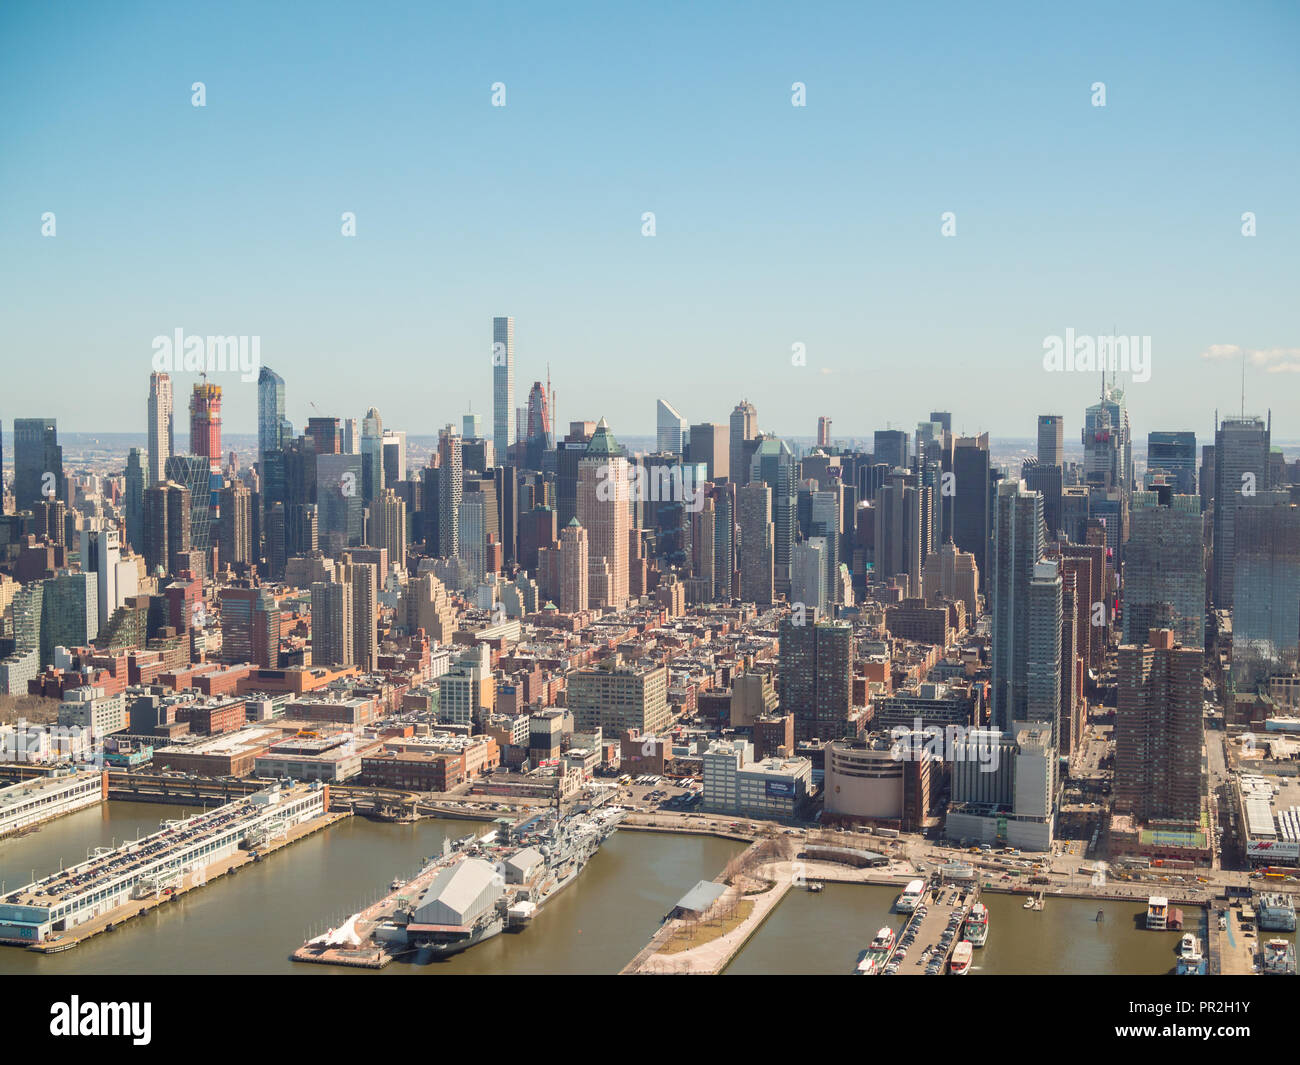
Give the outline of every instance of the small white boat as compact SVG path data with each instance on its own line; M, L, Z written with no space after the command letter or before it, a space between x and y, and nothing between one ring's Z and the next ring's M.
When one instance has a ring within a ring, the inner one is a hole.
M820 882L810 882L807 886L807 890L812 893L821 893L824 889L824 884Z
M968 940L962 940L956 946L949 964L950 975L965 975L969 973L973 956L973 946Z

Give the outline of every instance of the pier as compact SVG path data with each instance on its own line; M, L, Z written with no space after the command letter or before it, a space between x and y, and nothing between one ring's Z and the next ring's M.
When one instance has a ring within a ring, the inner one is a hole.
M963 917L978 897L978 889L973 886L945 883L937 887L930 885L921 897L928 910L923 918L912 913L898 935L899 942L910 933L914 933L915 939L897 970L897 975L924 975L937 958L941 964L941 972L945 972L954 947L961 938L962 927L959 921L944 944L943 939L945 932L949 930L954 914L960 910Z

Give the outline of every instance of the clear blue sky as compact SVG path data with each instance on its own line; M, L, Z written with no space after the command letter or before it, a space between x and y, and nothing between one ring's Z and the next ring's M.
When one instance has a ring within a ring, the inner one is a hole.
M1212 345L1255 350L1246 407L1272 406L1277 437L1300 437L1300 372L1265 372L1300 362L1300 6L1290 2L1119 4L339 4L7 3L0 11L0 317L5 322L0 418L53 414L67 430L143 431L152 337L165 333L260 335L263 360L288 380L290 419L300 428L312 411L359 418L374 404L387 425L426 434L472 407L491 422L491 316L516 316L516 404L550 363L560 422L606 415L617 433L649 434L659 395L693 421L723 421L742 395L756 403L763 429L811 436L818 414L833 417L835 436L914 424L932 408L952 409L956 428L1027 437L1038 411L1062 412L1073 439L1097 379L1042 371L1044 336L1118 331L1152 336L1152 379L1129 389L1134 429L1210 429L1213 408L1237 409L1241 359L1204 359ZM255 387L225 376L227 431L255 431ZM342 212L356 212L358 236L340 236ZM792 82L807 83L807 107L791 107ZM957 236L940 236L942 212L956 212ZM1258 236L1241 236L1242 212L1256 212ZM192 82L206 83L207 107L191 107ZM507 107L491 107L491 84L506 83ZM657 236L641 236L642 212L656 212ZM807 367L791 367L791 344L806 344ZM57 215L57 237L40 236L45 211ZM1106 83L1107 107L1090 105L1095 81Z

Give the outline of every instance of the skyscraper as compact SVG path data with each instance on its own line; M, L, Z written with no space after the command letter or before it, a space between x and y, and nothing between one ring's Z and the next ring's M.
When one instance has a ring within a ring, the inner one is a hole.
M1225 418L1217 427L1214 455L1213 568L1213 603L1216 608L1226 609L1233 605L1236 544L1235 525L1242 506L1251 504L1257 496L1269 489L1268 473L1271 442L1270 428L1259 417Z
M1026 696L1024 720L1051 725L1054 744L1059 748L1061 743L1059 728L1061 700L1063 584L1057 560L1036 561L1029 583L1025 607L1027 614L1027 626L1025 652L1025 684Z
M1152 630L1143 644L1127 644L1119 648L1117 708L1115 718L1115 811L1130 814L1138 821L1167 820L1201 823L1201 753L1204 740L1201 649L1178 646L1170 630Z
M776 592L788 595L790 588L790 571L798 522L798 466L788 445L783 439L765 435L760 439L751 461L751 478L761 481L771 489L772 547L773 551L773 585ZM832 542L832 557L838 559L837 533ZM835 566L828 558L828 572L833 576Z
M398 497L393 489L389 488L383 491L372 506L371 531L372 545L386 550L388 560L405 570L406 563L406 506L404 501Z
M153 372L150 377L150 387L147 407L148 419L148 462L146 488L164 479L166 459L174 453L174 401L172 381L167 373Z
M364 506L361 494L362 475L361 456L339 453L328 453L316 455L316 487L319 524L318 534L321 548L327 555L338 557L344 549L363 545Z
M221 386L204 381L194 385L190 402L190 454L208 459L210 469L219 470L222 458L221 443L221 419L222 393Z
M831 429L832 421L831 417L821 416L818 418L817 431L817 445L820 447L826 447L830 446L831 440Z
M1040 466L1064 466L1064 421L1059 415L1038 415L1037 459Z
M736 495L737 501L739 536L738 567L740 574L740 595L742 599L760 605L767 605L773 602L774 580L774 559L773 526L771 518L771 490L767 484L760 481L746 484L738 489Z
M1188 431L1153 431L1148 434L1147 467L1148 488L1154 475L1163 473L1177 495L1195 495L1197 491L1197 458L1195 433Z
M1030 585L1036 574L1035 567L1043 555L1042 496L1028 491L1021 481L1009 481L998 484L995 509L991 577L988 586L991 598L992 632L992 726L1006 733L1015 722L1030 721L1029 662L1030 627L1032 610L1028 608ZM1053 624L1058 631L1059 650L1059 613ZM1034 622L1045 625L1046 619L1041 617ZM1054 676L1059 686L1059 672Z
M570 614L586 610L589 602L589 545L586 531L574 517L560 534L558 583L559 597L558 605L561 612Z
M972 554L981 575L987 574L987 558L991 524L990 517L990 500L991 494L989 441L986 433L975 437L961 437L956 440L953 454L952 539L957 547Z
M1124 564L1123 643L1142 644L1152 629L1173 629L1177 641L1185 647L1203 648L1206 586L1206 572L1200 501L1196 495L1175 493L1171 485L1159 485L1151 491L1134 493L1131 517L1131 536L1125 552Z
M285 383L282 377L265 365L259 369L258 384L258 418L259 460L264 462L267 452L279 450L286 441L281 432L285 424Z
M590 603L594 607L624 608L628 603L630 510L631 492L628 465L624 450L616 441L603 417L599 422L582 458L578 463L577 520L587 531L589 546Z
M695 463L705 463L707 480L716 482L730 477L728 428L714 423L700 423L690 427L687 449L689 460Z
M888 465L891 470L897 468L907 468L909 464L908 458L909 444L908 434L902 430L878 430L874 433L873 450L876 462Z
M657 427L656 450L662 454L682 455L684 442L687 434L687 421L666 401L659 399L656 406L656 423Z
M728 467L732 481L739 486L749 483L750 473L746 444L757 436L757 417L756 408L747 400L743 400L733 409L730 419L729 454Z
M372 406L367 412L362 422L360 448L362 464L362 496L367 506L383 491L385 484L383 453L383 429L382 420L377 410Z
M493 399L494 431L493 442L498 453L504 457L513 441L510 431L510 423L515 411L514 398L514 341L512 317L494 317L493 322Z
M175 575L180 569L179 556L191 550L191 527L192 509L190 492L185 486L165 480L143 490L143 543L141 547L149 574Z
M140 448L130 448L124 478L124 497L123 510L125 525L125 541L131 545L137 553L142 553L143 537L143 492L146 486L145 479L146 455Z
M311 611L312 663L318 665L342 666L355 664L354 618L355 614L353 585L350 579L340 579L337 575L333 581L312 583L311 588Z
M1232 653L1232 678L1236 691L1251 694L1272 675L1297 671L1300 652L1300 506L1282 501L1282 493L1269 493L1270 499L1239 508L1236 515Z
M57 423L55 419L33 418L18 418L13 421L14 445L14 474L13 491L17 510L34 510L41 501L48 499L68 501L62 458L62 448L57 442Z
M448 424L439 434L439 463L437 483L438 553L440 557L451 558L459 557L459 522L463 488L463 474L461 438L456 432L454 426Z
M794 714L795 740L802 741L816 738L824 740L838 739L854 734L856 730L852 720L852 678L853 636L851 624L824 622L796 624L794 618L787 617L780 621L778 687L781 712Z

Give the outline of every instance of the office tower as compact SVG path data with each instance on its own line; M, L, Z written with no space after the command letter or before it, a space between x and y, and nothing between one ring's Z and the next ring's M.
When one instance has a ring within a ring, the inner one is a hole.
M541 381L534 381L528 395L524 448L522 463L524 468L541 472L546 464L548 455L555 448L548 397Z
M360 454L360 431L358 419L354 418L341 418L340 423L340 443L339 447L340 453L351 454Z
M1171 485L1175 494L1192 496L1197 494L1197 472L1196 437L1193 431L1153 431L1148 433L1147 462L1147 478L1161 473L1165 474L1165 482Z
M1015 722L1029 721L1028 651L1031 610L1026 609L1031 582L1035 576L1035 566L1043 556L1042 496L1028 491L1020 480L998 484L995 509L991 577L989 584L992 621L992 727L1006 733ZM1059 615L1053 624L1059 627Z
M687 421L666 401L659 399L656 406L656 423L657 429L656 452L681 456L687 432Z
M558 576L559 608L563 613L576 613L587 609L589 601L589 556L590 550L586 531L574 517L561 533L559 545L559 572Z
M463 564L468 580L475 582L481 582L487 570L488 530L488 499L482 492L466 490L463 495L459 513L458 532L458 557Z
M190 513L188 532L189 545L186 549L201 553L206 559L213 542L213 513L219 504L217 495L213 488L214 482L220 484L220 475L213 472L210 459L201 455L171 455L165 465L165 480L184 486L187 490Z
M1051 725L1054 742L1059 749L1061 742L1059 731L1061 695L1063 585L1057 560L1045 559L1034 564L1024 608L1027 613L1025 653L1025 721Z
M852 626L846 623L819 622L796 625L793 618L787 617L780 621L778 687L781 712L794 714L796 741L838 739L854 734L856 729L852 719L852 667L853 649Z
M634 728L644 739L662 736L671 724L672 712L667 700L668 684L667 669L662 666L642 667L611 659L597 667L572 671L568 676L566 699L568 709L573 714L575 731L590 733L599 729L607 736L620 736Z
M761 606L772 604L774 596L774 557L773 526L771 518L771 489L766 483L756 482L743 485L736 493L739 535L738 561L741 599Z
M1237 510L1235 532L1235 559L1232 643L1232 678L1236 692L1253 693L1272 675L1297 672L1300 649L1300 506L1287 502L1280 491Z
M361 456L341 453L316 454L316 495L319 524L318 533L321 550L331 557L337 557L344 549L362 545L364 537L364 505L361 494L362 470Z
M265 456L270 452L279 450L283 446L282 429L285 423L285 406L286 392L284 379L267 366L262 366L259 371L258 382L258 431L259 461L265 461Z
M953 454L952 539L958 548L973 554L978 570L982 575L987 573L987 556L991 525L990 510L991 488L991 475L988 433L973 437L960 437L955 441Z
M1118 489L1127 508L1134 481L1131 434L1124 392L1117 387L1104 385L1099 402L1086 408L1082 433L1085 456L1084 470L1086 484L1107 489Z
M437 550L438 557L451 558L460 557L459 534L459 522L463 488L462 443L453 426L449 424L439 433L439 462L437 484L437 507L438 527Z
M1179 644L1193 648L1203 648L1206 593L1206 572L1200 499L1193 494L1175 494L1172 485L1158 485L1151 491L1134 493L1131 515L1131 532L1124 559L1123 643L1142 644L1151 629L1172 629Z
M89 572L61 571L53 578L45 581L40 606L40 651L42 664L52 664L56 647L85 647L96 638L100 629L96 574Z
M577 499L579 472L579 465L585 454L596 428L595 423L581 421L570 423L569 432L557 447L556 462L557 525L562 529L577 513Z
M1271 431L1263 420L1256 417L1225 418L1216 428L1214 460L1213 569L1213 605L1219 609L1228 609L1234 602L1234 580L1236 547L1235 525L1243 505L1251 505L1256 497L1270 488L1268 477Z
M1040 466L1064 467L1064 421L1059 415L1039 415L1037 422L1037 461Z
M875 549L873 579L883 583L893 579L899 580L907 598L921 595L922 561L925 554L922 539L922 494L902 476L893 476L877 492L874 502L874 541Z
M520 566L529 573L536 573L538 566L538 553L542 548L551 547L557 543L558 533L555 510L548 506L541 505L534 507L522 515L520 520L518 558Z
M14 450L14 472L13 491L17 511L34 510L38 503L46 499L68 500L62 460L62 448L57 442L57 424L55 419L33 418L18 418L13 420Z
M384 485L394 486L406 480L406 431L390 430L383 431L382 442L382 452L384 471Z
M311 586L311 655L313 665L344 666L355 664L354 611L354 593L352 581L337 578L327 582L314 582Z
M714 423L700 423L690 427L687 455L691 462L705 464L707 480L716 483L730 477L728 428Z
M598 423L584 454L578 464L577 519L587 532L589 545L590 606L621 609L628 604L630 510L631 492L628 463L624 451L610 431L603 417Z
M143 490L143 541L141 548L150 574L176 575L180 570L179 556L191 551L191 528L192 514L191 493L184 485L165 480Z
M1054 537L1059 535L1063 527L1064 516L1063 505L1063 470L1060 465L1044 464L1037 460L1027 459L1022 466L1021 475L1029 490L1038 492L1043 496L1044 518L1048 534Z
M253 514L252 493L242 481L234 480L225 485L220 492L220 503L218 525L219 556L223 564L236 565L251 565L255 560L253 529Z
M1214 469L1216 461L1215 445L1203 445L1201 449L1201 461L1199 479L1199 494L1201 499L1203 512L1211 508L1215 496Z
M95 577L98 609L97 622L99 627L105 626L115 609L122 604L117 585L118 567L120 560L120 533L115 526L99 528L83 527L80 537L80 554L82 571Z
M714 569L715 579L714 598L719 601L728 602L739 594L738 559L737 552L739 536L737 522L736 486L732 482L720 485L714 485L709 494L715 505L715 515Z
M1081 653L1079 635L1080 616L1079 605L1081 592L1079 576L1074 567L1067 565L1066 560L1057 558L1058 568L1061 578L1061 646L1059 667L1060 673L1060 712L1058 732L1058 744L1061 755L1068 759L1077 750L1082 740L1084 723L1083 706L1083 687L1086 669Z
M466 439L476 439L482 437L483 422L482 415L472 412L468 412L462 416L462 437Z
M370 526L371 534L370 541L372 546L386 550L389 563L396 563L403 571L406 566L406 504L392 488L385 489L373 505Z
M828 552L826 538L818 536L795 545L792 564L790 600L792 604L802 604L809 612L806 619L809 624L826 616L828 604L829 569L827 564Z
M874 434L873 452L876 462L886 464L891 469L906 469L909 464L908 456L909 448L908 434L901 430L877 430Z
M352 594L353 619L352 630L353 644L352 663L365 672L373 671L377 667L378 651L378 590L380 579L378 567L371 563L355 561L351 555L347 555L345 563L339 568L339 579L350 585Z
M952 428L952 416L950 412L940 411L931 411L929 415L929 421L939 423L942 427L943 434L951 434Z
M222 458L221 443L221 425L222 391L221 386L204 381L194 385L190 401L190 454L208 459L209 469L219 470Z
M817 432L817 447L829 447L831 442L831 429L832 419L825 416L818 417Z
M220 589L218 595L221 613L222 643L221 660L228 663L250 663L264 669L277 669L281 666L279 653L281 612L272 594L264 588L227 586Z
M168 373L153 372L150 377L150 386L147 406L148 428L148 447L147 488L164 479L166 459L174 453L174 401L172 380Z
M743 400L734 408L730 418L730 426L728 467L732 481L738 485L746 485L750 478L750 467L746 452L746 444L757 436L757 417L756 408L747 400Z
M698 509L690 515L690 573L694 584L687 590L690 603L711 602L715 599L716 579L716 532L717 510L716 502L706 486Z
M835 490L811 492L810 504L809 538L823 540L825 571L825 603L838 603L840 599L838 592L840 567L844 560L842 549L842 486L837 485ZM919 591L919 559L916 567L917 587Z
M1171 630L1151 630L1145 643L1120 646L1118 665L1118 696L1115 720L1115 768L1114 797L1116 812L1131 814L1138 823L1158 820L1201 823L1201 766L1203 739L1202 650L1177 645Z
M790 569L797 526L798 490L798 466L790 449L784 440L766 435L760 439L751 461L751 481L761 481L771 489L771 504L774 590L787 595L790 587Z
M362 496L367 506L382 492L386 485L384 468L383 439L384 433L381 418L376 408L371 407L362 420L360 448L362 464Z
M138 448L130 448L124 478L124 499L125 539L139 554L143 543L143 492L146 486L145 480L146 472L145 467L147 460L144 452Z
M496 451L504 457L513 441L510 431L510 423L515 411L514 398L514 341L512 317L494 317L493 322L493 441Z
M340 421L337 417L317 416L308 419L305 435L312 441L315 453L319 455L342 453L342 434Z
M922 580L923 596L927 602L932 603L940 597L965 603L967 617L972 624L978 615L979 574L972 554L958 550L952 542L948 542L927 557L923 565Z

